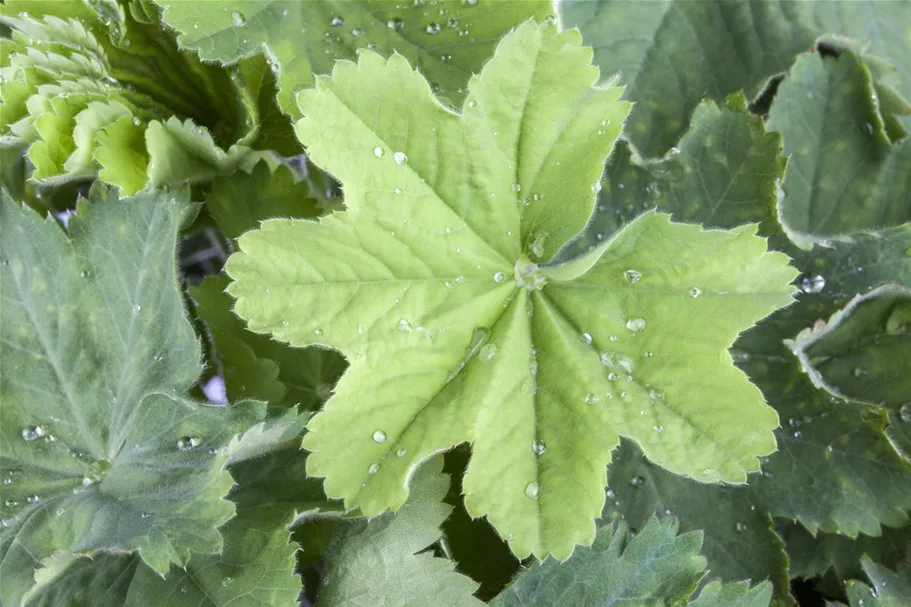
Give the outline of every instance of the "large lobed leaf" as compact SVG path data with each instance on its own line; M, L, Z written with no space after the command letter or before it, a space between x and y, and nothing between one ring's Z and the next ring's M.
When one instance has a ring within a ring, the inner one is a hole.
M552 11L551 4L546 0L438 0L431 5L420 2L395 3L384 0L350 0L343 2L320 0L215 0L202 4L195 2L163 2L165 21L180 32L179 41L181 46L198 51L202 59L229 63L261 51L266 52L279 74L279 104L286 113L296 115L295 94L313 85L313 75L328 73L337 59L353 59L358 49L367 48L388 56L394 52L402 55L419 68L434 85L438 93L456 102L464 100L466 82L487 60L500 37L526 18L542 18Z
M2 528L0 532L0 569L3 579L2 602L15 605L34 582L33 571L54 554L137 551L145 563L163 575L172 563L185 564L191 551L209 554L223 549L218 527L232 517L235 506L223 499L232 484L222 447L264 413L261 405L247 401L226 408L191 402L183 395L199 374L200 348L184 312L175 274L175 252L178 229L195 212L186 192L164 192L119 200L114 196L96 196L93 202L79 204L77 215L70 219L68 236L51 220L44 221L4 195L0 209L2 220L2 274L3 296L0 472L3 478Z
M791 299L793 273L782 254L770 254L751 225L727 233L670 223L665 215L646 214L581 260L565 266L538 267L583 227L594 205L594 188L628 109L618 88L594 88L598 75L574 30L557 34L552 27L526 23L505 38L481 74L472 79L461 115L437 104L428 85L400 56L386 60L365 51L356 65L344 62L299 99L307 115L296 127L313 160L342 180L348 211L316 221L270 220L238 239L241 250L226 264L237 309L253 329L299 346L318 344L342 350L351 364L327 406L310 422L308 473L325 478L326 492L369 515L404 503L410 471L429 454L471 441L473 456L463 483L469 514L487 517L518 555L568 557L576 543L591 543L603 499L604 467L621 434L634 438L659 465L703 481L741 482L775 446L771 433L778 419L724 351L742 330Z

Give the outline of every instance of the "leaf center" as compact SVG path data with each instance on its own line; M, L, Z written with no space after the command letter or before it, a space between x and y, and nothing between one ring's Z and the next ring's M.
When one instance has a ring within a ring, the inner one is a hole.
M547 284L547 278L541 271L538 265L532 262L523 256L518 259L515 265L514 274L516 284L521 288L525 288L529 291L535 291L540 290Z

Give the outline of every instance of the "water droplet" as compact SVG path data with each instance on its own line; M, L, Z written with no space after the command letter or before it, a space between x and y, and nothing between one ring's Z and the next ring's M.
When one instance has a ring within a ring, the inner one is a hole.
M619 397L622 399L626 399L628 395L628 393L624 391L622 391L619 393Z
M136 313L140 312L142 309L141 305L137 304L135 304L132 309L133 309L133 312Z
M520 192L521 190L522 189L520 184L518 183L513 183L511 187L512 191L515 192Z
M386 433L381 430L377 430L372 434L373 440L377 443L383 443L386 441L387 437Z
M426 33L430 35L437 35L441 31L441 27L439 23L434 22L428 24L425 28Z
M641 272L633 269L629 269L624 272L624 278L630 283L635 283L641 280L642 276Z
M591 345L593 339L591 335L589 333L585 332L580 335L580 340L586 345Z
M526 487L524 492L527 497L531 499L538 499L540 492L540 488L538 483L533 481L529 483Z
M539 441L537 440L532 442L531 447L534 454L540 456L546 452L547 448L546 444L543 440Z
M535 201L539 201L543 199L543 195L539 193L536 193L532 195L532 199Z
M900 407L899 412L900 419L904 422L911 422L911 403L905 403Z
M34 426L25 428L21 432L21 438L27 442L30 442L39 438L46 434L46 429L41 426Z
M132 120L133 125L138 127L141 123L140 119L138 117L134 117Z
M232 22L235 27L244 27L246 24L246 19L244 15L238 11L234 11L231 15L232 19Z
M402 190L402 189L397 187L393 190L396 195L401 195L403 191Z
M8 499L4 502L5 506L6 506L10 508L18 506L18 502L12 499Z
M89 277L90 273L87 271L84 270L80 272L80 276L83 278L85 278Z
M385 151L381 146L376 146L373 151L375 157L380 158L384 155Z
M868 373L867 369L860 367L855 367L857 368L854 368L852 374L853 372L854 377L858 378L868 374Z
M593 183L590 187L591 191L596 194L600 193L602 189L602 182L600 180L593 182Z
M342 27L345 23L344 19L340 16L334 16L331 20L331 25L335 27Z
M607 378L610 381L616 381L619 379L619 375L615 372L612 372L608 373Z
M503 283L505 280L505 276L503 272L496 272L493 276L493 278L494 282L499 283Z
M31 504L35 504L39 502L41 498L37 495L31 495L26 498L27 503Z
M404 21L398 17L393 18L387 21L387 27L397 32L402 32L404 25Z
M741 533L747 530L747 525L742 522L737 522L735 525L735 529L739 532Z
M663 432L663 427L660 425L657 425L653 426L653 431L657 433L659 433Z
M626 322L626 328L633 332L638 332L643 330L646 326L646 321L641 318L634 318L636 319L631 319Z
M403 318L398 321L397 326L397 330L405 332L412 332L413 328L409 321Z
M179 450L184 451L188 451L198 446L200 441L194 437L184 436L177 441L177 446Z
M314 335L318 336L318 337L323 335L323 333L324 333L322 329L316 328L318 329L314 329Z
M701 294L702 292L698 287L694 287L690 289L688 293L689 293L690 297L694 298L698 298Z
M651 351L647 351L644 353L646 358L650 358L654 357L654 352Z
M481 348L480 352L480 356L481 360L485 361L489 361L495 358L498 352L498 347L494 344L490 343Z
M394 152L393 156L395 163L400 166L404 165L407 160L407 155L402 152Z
M803 438L802 437L802 432L798 430L793 433L793 437L797 439Z
M593 393L589 393L584 399L586 404L593 405L599 402L599 398L597 394Z
M351 34L356 37L360 36L363 32L362 31L360 28L353 28Z
M618 337L614 335L613 335L609 337L609 341L614 342L616 342L618 339Z
M370 475L374 475L378 472L380 468L379 464L375 463L372 463L368 468L368 474Z
M630 484L635 487L641 486L644 482L644 481L643 477L636 475L638 476L635 476L631 479Z
M800 283L800 288L804 293L813 294L820 293L824 288L826 284L825 278L820 275L816 275L810 276L803 277Z
M663 391L657 389L653 389L649 391L648 395L651 400L656 400L661 401L664 399L664 395Z

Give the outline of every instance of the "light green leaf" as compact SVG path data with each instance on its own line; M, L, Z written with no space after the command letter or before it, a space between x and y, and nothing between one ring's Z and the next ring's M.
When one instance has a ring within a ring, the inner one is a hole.
M539 605L571 605L575 606L676 604L686 600L704 574L705 560L698 553L702 538L700 532L690 532L677 536L677 522L670 518L663 521L652 519L634 538L622 522L615 531L606 526L600 530L591 548L581 548L564 564L552 559L536 564L518 576L514 583L491 602L492 607Z
M423 465L414 474L412 495L397 513L386 513L369 521L352 523L334 541L334 547L327 560L324 580L317 602L318 607L346 606L353 607L432 605L443 607L458 606L479 607L484 604L471 595L478 586L472 580L456 572L450 561L434 557L424 550L442 537L440 526L450 513L451 507L442 502L449 486L449 477L442 473L442 457L435 457Z
M911 379L907 372L907 362L911 357L911 287L887 284L854 298L843 308L826 321L803 330L792 340L785 340L786 344L799 359L804 370L816 386L839 398L879 404L895 410L911 401ZM911 258L906 258L905 264L911 267ZM907 415L911 418L911 404Z
M779 209L782 224L796 244L806 249L815 241L843 234L898 225L911 219L911 150L911 138L893 144L886 134L873 80L863 58L848 44L833 38L823 38L817 44L815 52L802 55L779 87L769 115L768 128L781 132L785 152L790 158L783 186L784 196Z
M88 3L71 0L52 2L11 1L4 5L2 20L14 29L0 61L0 96L4 105L0 136L6 145L29 145L28 156L35 168L32 177L48 185L98 176L129 194L145 187L206 180L216 173L231 170L244 158L261 127L273 130L273 125L260 124L260 111L269 109L258 97L269 88L258 85L254 71L244 69L240 77L220 67L202 64L194 56L179 52L172 34L159 23L156 10L137 20L136 3Z
M184 312L175 274L175 250L178 230L194 211L186 192L152 194L119 200L114 196L96 196L93 202L80 204L66 234L51 220L45 221L4 196L0 209L2 220L2 273L3 295L0 473L4 477L0 553L3 603L15 604L34 582L33 571L56 552L90 554L102 551L137 551L147 564L162 574L172 563L185 564L191 552L219 552L223 543L217 528L233 516L234 506L223 498L232 484L219 449L263 414L263 407L251 401L224 408L190 402L183 395L199 374L199 346Z
M439 0L430 10L422 3L394 3L381 0L363 0L340 2L313 0L215 0L201 4L190 2L163 2L165 22L180 32L178 39L181 46L197 51L203 60L230 63L264 50L279 72L279 106L288 114L299 115L293 98L299 91L313 85L313 74L329 73L337 59L355 59L357 49L369 48L387 56L396 52L418 67L442 95L459 104L465 96L465 85L472 73L478 72L490 56L497 41L512 28L530 17L541 19L553 11L550 2L543 0L502 1L484 0Z
M470 441L474 454L464 481L466 507L471 516L486 516L518 555L569 557L575 543L591 543L603 501L604 467L621 433L636 439L653 462L703 481L743 482L758 465L756 457L776 449L771 432L779 420L724 352L740 331L791 300L793 272L782 254L770 254L752 225L727 233L671 223L666 216L648 213L616 235L592 269L578 280L552 283L528 258L547 259L586 223L595 199L592 189L627 110L616 88L591 88L598 76L576 34L526 23L504 39L491 62L471 82L463 114L450 113L432 98L429 85L398 56L387 61L367 51L357 65L344 62L300 99L308 114L296 127L312 159L342 180L348 211L315 221L269 220L239 239L240 250L226 263L237 311L250 328L298 346L318 344L342 350L351 364L325 409L312 419L306 441L309 474L326 478L326 492L371 516L404 503L410 471L430 454Z
M676 518L682 531L700 530L705 534L701 553L706 559L710 578L730 582L747 579L756 581L772 579L778 598L790 602L788 567L788 559L782 542L773 529L772 520L764 510L757 508L747 488L721 485L707 486L667 472L645 459L640 451L628 441L624 441L608 470L608 497L603 519L612 520L619 515L634 531L644 528L652 516Z
M605 76L619 71L628 85L625 98L636 102L626 132L641 154L647 157L661 156L674 145L690 124L690 116L705 95L719 100L743 88L749 97L758 92L766 79L789 68L795 54L807 49L818 34L803 23L809 9L805 4L825 4L757 0L717 1L667 0L644 2L621 0L566 0L558 4L564 27L580 27L584 39L594 47L596 61Z

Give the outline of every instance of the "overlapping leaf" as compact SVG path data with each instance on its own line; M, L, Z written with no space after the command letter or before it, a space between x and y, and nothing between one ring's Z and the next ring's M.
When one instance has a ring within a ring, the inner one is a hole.
M184 192L138 196L125 200L100 195L91 203L81 204L69 224L69 238L53 220L45 221L4 196L0 209L2 217L2 273L3 295L0 472L3 478L2 528L0 532L0 571L4 580L0 599L14 605L34 583L34 570L51 556L134 550L154 570L164 574L172 562L183 566L191 552L213 553L223 548L218 528L234 514L234 506L223 498L232 485L221 447L264 413L260 405L248 401L231 407L206 406L182 396L199 374L199 346L184 313L175 277L175 252L177 231L194 211Z
M592 547L582 549L562 565L552 559L536 564L520 575L511 586L490 603L495 607L534 605L573 605L581 607L601 605L644 605L661 604L768 606L771 594L771 584L765 583L750 589L748 584L708 584L693 602L687 601L704 574L705 560L698 553L702 538L698 531L677 535L677 523L672 518L661 521L652 518L634 538L625 524L620 523L616 530L606 527L600 531Z
M471 74L479 71L501 36L525 19L546 17L553 9L547 0L439 0L432 5L366 0L335 2L320 0L216 0L202 4L190 2L165 2L164 20L180 32L179 42L184 47L196 50L204 60L230 62L265 50L279 72L279 103L286 113L298 115L294 97L300 90L313 85L313 74L329 73L336 59L354 59L357 49L368 48L387 56L397 52L419 67L440 94L458 103L464 98L466 83Z
M250 150L259 128L259 113L270 102L252 97L258 91L269 91L269 86L246 86L244 76L257 79L252 63L235 75L178 51L172 36L160 26L155 8L138 2L109 2L96 4L94 9L82 1L32 2L17 0L3 6L3 21L14 28L11 40L4 45L0 91L4 106L0 129L3 145L28 145L28 157L34 167L32 178L52 184L98 176L129 194L148 186L210 179L214 175L234 169Z
M355 64L343 63L300 98L307 115L296 127L313 160L343 181L348 211L315 222L270 220L238 240L242 250L227 262L238 313L256 330L296 345L322 344L342 350L352 364L326 408L310 422L308 473L326 478L326 491L370 515L405 502L409 472L429 454L469 440L474 454L463 484L469 514L487 516L517 554L569 556L575 543L590 543L603 499L604 467L620 433L632 437L662 466L704 481L741 481L759 465L755 457L775 450L771 432L778 419L724 353L739 331L790 300L792 272L781 254L769 254L751 226L725 233L670 223L664 215L646 214L582 261L566 266L538 268L532 260L547 260L585 224L593 205L593 187L627 110L618 88L591 88L598 76L575 32L555 33L551 27L526 24L505 38L492 61L471 82L462 115L450 112L434 101L427 83L398 56L387 61L366 51Z

